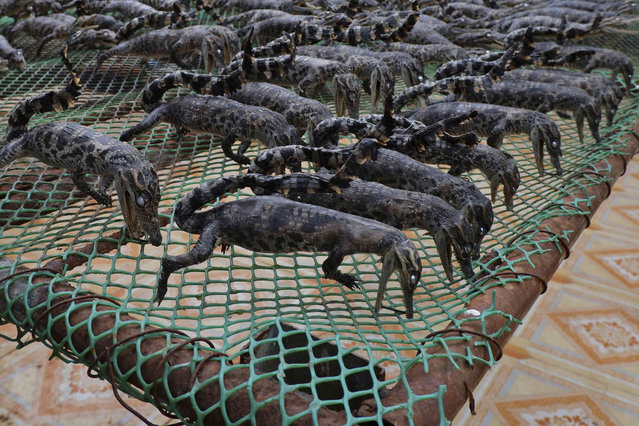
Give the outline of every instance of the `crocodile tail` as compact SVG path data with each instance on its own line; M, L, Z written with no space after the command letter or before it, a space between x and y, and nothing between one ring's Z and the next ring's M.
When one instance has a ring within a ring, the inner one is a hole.
M237 180L241 187L249 187L258 195L270 194L277 192L286 194L293 193L335 192L340 194L342 187L348 186L348 181L331 182L332 176L316 175L305 173L294 173L283 175L270 176L261 174L249 174L238 175Z
M514 43L505 51L501 57L487 74L492 81L499 81L506 71L512 68L512 61L516 51L520 48L520 43Z
M464 16L453 6L449 4L447 0L438 0L437 2L442 12L444 22L449 23L458 20Z
M165 75L149 83L142 91L142 107L146 112L150 112L160 105L163 95L169 90L173 88L189 84L194 77L193 73L179 70Z
M414 27L418 21L419 17L419 13L411 13L398 28L393 31L388 37L387 40L391 41L396 42L403 40L407 35Z
M26 132L29 121L32 116L39 113L65 110L72 106L80 95L82 87L80 81L69 60L67 54L67 45L62 48L61 54L63 63L68 70L71 76L71 80L61 91L51 91L44 94L34 96L25 100L17 105L10 114L8 122L6 140L9 141L19 137Z
M253 39L254 27L252 26L249 31L244 42L243 47L243 56L242 63L241 67L245 74L249 75L252 71L252 67L255 59L253 56L253 52L252 43Z
M143 16L135 18L123 25L117 32L116 39L120 41L126 39L131 35L137 31L138 29L142 28L146 25L148 15Z
M240 89L246 82L244 78L244 73L240 70L235 70L225 75L217 76L194 74L189 82L192 90L200 94L205 94L217 96L221 96L231 94Z
M385 99L384 104L384 111L381 120L364 136L367 138L375 138L381 145L385 145L388 141L395 128L394 107L393 109L394 97L391 92Z
M568 38L567 25L567 20L565 16L564 15L561 19L561 23L557 33L556 40L556 44L560 46L563 46Z

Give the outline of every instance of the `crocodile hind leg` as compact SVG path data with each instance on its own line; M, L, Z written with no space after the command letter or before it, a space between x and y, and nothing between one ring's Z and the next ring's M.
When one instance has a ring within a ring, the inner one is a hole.
M218 226L216 222L211 222L205 226L197 242L192 250L180 255L163 257L161 263L161 267L158 281L154 290L154 294L151 305L156 301L160 305L167 291L167 285L169 276L174 272L180 269L206 261L211 255L216 246L219 245L217 240Z

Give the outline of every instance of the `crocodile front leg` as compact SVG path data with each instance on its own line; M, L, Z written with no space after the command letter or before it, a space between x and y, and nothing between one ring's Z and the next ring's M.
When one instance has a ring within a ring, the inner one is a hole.
M335 280L352 290L356 290L360 288L359 282L362 280L353 275L343 273L338 270L339 265L341 264L344 258L344 254L339 243L331 251L327 259L323 262L322 267L326 278Z
M193 249L186 253L176 256L169 256L162 258L159 278L155 288L152 303L157 301L159 306L167 292L167 285L169 276L174 272L180 269L206 261L211 255L216 246L219 245L217 240L218 226L214 221L206 225Z
M111 207L112 205L111 198L104 189L101 188L100 184L96 185L97 190L90 186L86 181L84 172L80 171L73 171L72 174L72 179L75 186L82 192L90 196L95 199L98 203L107 207Z
M233 153L232 147L237 139L235 132L231 132L222 140L222 150L226 156L239 164L250 164L251 160L247 157L241 154L247 149L250 142L247 143L249 144L244 148L241 147L246 143L242 142L238 148L237 153Z

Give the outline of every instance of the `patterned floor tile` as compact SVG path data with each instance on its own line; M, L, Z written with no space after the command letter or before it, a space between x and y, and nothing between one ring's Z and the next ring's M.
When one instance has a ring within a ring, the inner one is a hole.
M624 311L620 311L616 309L597 310L558 312L550 313L550 317L560 325L563 331L595 361L602 364L627 363L639 361L639 321L633 316Z

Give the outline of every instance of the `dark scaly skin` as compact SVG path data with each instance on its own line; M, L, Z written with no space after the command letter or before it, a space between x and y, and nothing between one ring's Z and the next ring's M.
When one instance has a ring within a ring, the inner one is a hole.
M36 55L39 56L42 50L51 40L67 38L71 34L74 18L66 15L56 14L54 15L42 16L26 19L17 23L11 27L7 35L10 42L18 34L24 32L28 34L32 37L39 40L36 49Z
M184 0L137 0L154 8L160 11L173 11L177 9L180 10L184 7Z
M446 132L452 135L460 135L471 131L483 137L487 137L487 144L494 148L499 148L502 144L504 136L508 135L524 133L528 134L532 143L539 175L544 175L543 158L544 146L557 173L561 174L560 158L562 154L561 149L561 135L555 123L544 114L526 109L479 103L455 102L442 102L423 107L409 113L407 117L412 120L417 120L429 125L451 116L476 111L477 116L455 127L447 125Z
M321 102L301 96L287 89L268 83L248 83L243 88L228 96L228 97L244 104L264 107L282 114L286 119L288 123L292 125L302 134L310 125L313 129L317 124L326 119L332 117L332 113L328 107Z
M342 115L347 110L349 116L356 118L359 116L360 86L359 78L350 72L347 67L339 62L308 57L304 56L252 59L248 68L246 67L246 55L242 61L234 61L219 71L224 75L236 69L243 69L248 81L265 82L288 86L297 86L302 96L312 96L328 82L332 81L333 85L337 114Z
M58 111L68 108L79 95L80 88L79 81L69 64L64 50L63 58L72 75L72 81L61 91L48 93L30 98L17 106L11 114L7 131L7 143L0 151L0 167L18 158L25 156L35 157L44 163L66 169L71 173L74 183L81 191L90 195L100 204L110 207L111 201L106 189L115 184L129 235L133 238L141 238L147 235L151 244L158 246L162 240L159 228L157 213L160 196L157 174L151 165L137 149L87 127L71 122L53 122L27 129L28 122L32 114L49 111ZM93 189L85 180L86 172L101 176L99 181Z
M407 53L415 58L423 64L434 63L441 63L452 60L465 59L469 56L467 50L461 47L448 44L431 44L422 46L408 43L395 42L393 43L376 43L369 47L372 51L387 52L391 51Z
M65 42L65 46L70 49L81 48L88 48L107 49L116 45L118 41L116 33L109 29L104 29L82 28L71 35Z
M337 60L344 63L348 68L350 72L354 74L367 85L370 85L371 104L372 102L373 112L377 111L377 106L380 99L385 99L394 93L394 87L395 81L393 71L383 62L374 58L363 56L352 55Z
M254 47L252 51L253 57L265 57L280 56L290 54L295 50L295 40L289 33L272 41L263 46ZM231 58L231 61L237 61L243 59L244 54L243 50Z
M372 153L367 145L362 156L351 157L356 148L352 146L334 149L293 146L274 148L263 152L254 159L249 169L251 172L269 174L274 171L288 167L294 170L299 170L303 161L308 161L317 167L325 167L329 169L345 169L345 174L399 189L420 192L442 198L451 205L462 212L472 226L475 241L480 242L492 226L493 212L491 202L472 183L446 173L395 151L376 147L376 142L370 139L364 139L358 145L366 143L375 147ZM478 243L472 258L479 258Z
M397 75L401 75L407 87L420 83L424 80L423 65L410 55L400 52L375 52L370 50L352 46L339 45L329 46L315 46L300 46L297 50L298 54L320 58L340 61L349 56L366 56L373 57L381 61L389 67Z
M97 26L98 29L108 29L113 31L117 33L124 24L120 21L109 15L97 14L88 15L80 16L75 20L73 24L74 28L91 27Z
M225 9L234 9L243 11L255 9L271 9L287 11L291 11L293 8L293 4L292 0L213 0L213 5L218 8Z
M412 29L417 22L419 15L418 13L411 13L401 22L395 26L382 23L378 23L373 26L352 25L346 29L336 34L336 41L345 43L351 45L357 45L378 40L397 41L401 41Z
M614 82L617 76L620 72L624 81L627 95L632 85L631 80L634 74L634 68L631 59L621 52L615 50L595 47L574 45L567 45L562 48L561 56L565 56L573 54L583 49L593 53L585 56L574 56L574 60L566 62L564 66L577 67L581 68L584 72L588 73L597 68L606 68L612 70L611 79Z
M472 229L465 217L457 210L440 198L430 195L393 188L378 183L361 180L353 180L339 193L325 193L287 194L289 199L332 209L372 219L403 230L414 228L425 229L434 239L444 270L449 281L453 281L451 261L451 252L454 251L466 279L472 277L473 271L470 263L474 245Z
M583 90L578 88L568 88L553 84L511 80L494 82L485 76L478 77L453 77L409 88L400 94L395 100L395 110L397 111L411 99L421 95L428 95L433 91L440 91L444 93L452 93L455 100L486 103L500 105L526 108L544 113L553 110L560 112L572 112L575 118L580 141L583 141L583 119L587 119L592 135L596 142L600 142L599 129L599 124L601 117L601 111L596 100Z
M258 9L254 10L250 10L245 12L239 13L226 17L222 22L223 25L238 24L245 25L249 25L267 19L274 17L280 16L291 15L287 12L273 9Z
M146 234L150 243L158 247L162 241L158 222L157 211L160 198L160 192L157 175L153 167L135 147L116 140L92 129L73 122L53 122L32 128L19 138L11 140L0 152L0 165L3 166L14 159L24 156L34 157L47 164L66 169L71 173L74 183L81 191L90 195L99 203L106 206L111 206L111 199L106 190L113 184L116 188L130 238L142 239ZM93 189L85 180L85 173L100 175L100 180Z
M22 49L16 49L12 47L8 41L4 36L0 35L0 57L6 59L8 62L8 66L22 71L26 70L26 62L24 58Z
M215 76L213 75L192 73L184 71L177 71L167 74L153 81L145 86L142 91L142 107L146 112L150 112L159 105L166 91L178 87L189 85L194 92L201 94L221 96L221 95L230 94L239 89L245 84L242 73L239 69L227 75Z
M160 122L168 122L177 127L180 135L187 131L192 131L217 135L223 137L222 148L226 156L241 164L247 164L251 161L243 155L253 139L257 139L267 147L302 143L295 128L288 124L282 115L264 108L246 105L223 97L193 95L189 95L169 101L160 105L138 124L122 133L120 140L127 141L139 134L151 129ZM241 142L236 154L232 150L232 145L238 138Z
M596 100L583 90L576 88L567 88L554 84L509 80L495 83L482 93L476 94L471 91L464 92L459 100L465 100L517 107L521 107L545 113L551 110L573 113L576 120L579 139L583 142L583 121L586 117L592 135L596 142L600 142L599 129L599 124L601 117L601 111Z
M219 32L215 26L193 26L180 29L163 29L151 31L125 41L99 55L94 70L99 69L105 60L116 55L133 55L148 58L169 58L182 68L190 68L189 64L185 63L182 57L193 52L202 52L203 46L209 45L210 53L214 52L218 49L224 49L224 40L218 36ZM205 62L209 57L205 54Z
M412 296L419 281L422 268L418 252L413 244L401 231L387 225L365 218L272 196L257 196L219 204L206 212L196 213L198 208L235 188L264 186L273 191L272 179L283 183L277 185L288 190L305 191L309 188L308 179L316 177L306 175L294 176L295 180L304 180L302 185L291 188L285 183L290 177L274 177L247 175L240 175L236 177L225 177L204 183L187 194L175 207L175 220L179 227L185 231L201 234L192 250L182 255L163 258L158 286L158 298L161 302L169 275L178 269L205 261L219 244L225 250L230 244L239 245L249 250L272 253L286 253L296 251L326 251L330 254L322 266L326 277L337 281L351 289L357 288L359 280L354 276L340 272L338 268L346 255L358 253L374 253L383 257L383 268L374 312L379 311L388 280L394 269L399 272L407 319L413 316ZM247 177L254 182L245 182Z
M181 13L169 12L158 12L134 18L125 24L118 30L117 35L118 40L122 40L130 38L134 33L143 28L162 28L166 27L173 28L182 28L187 25L191 18L190 14L182 12Z
M336 117L324 120L316 125L311 134L309 141L312 146L319 147L328 147L337 146L340 134L352 133L359 139L363 137L374 125L362 119L357 119L342 117Z
M481 170L486 176L490 185L492 202L494 203L499 185L503 185L504 203L509 210L513 210L513 197L520 184L520 176L517 165L513 157L506 153L494 148L480 144L475 146L471 146L444 138L438 138L432 143L420 143L418 136L391 138L386 145L388 149L395 150L424 163L435 164L445 164L451 166L448 173L456 176L475 169ZM414 138L418 140L410 140Z
M305 21L313 21L315 17L303 15L292 15L288 14L276 16L253 23L239 30L240 37L241 36L247 35L252 28L254 36L259 37L262 43L269 40L279 37L284 33L288 34L295 32L299 25Z
M558 84L563 86L576 87L584 90L596 99L605 109L608 125L612 125L618 106L622 99L623 94L619 88L611 81L604 76L557 69L518 69L510 71L503 76L504 79L524 80Z
M481 19L487 21L501 18L511 13L508 9L495 10L482 4L476 4L458 1L460 2L447 2L447 6L454 8L456 12L460 13L464 17L477 20ZM437 16L433 14L438 10L442 11L440 5L422 9L422 13L425 13Z
M388 127L391 131L397 128L405 128L399 133L393 134L383 139L384 144L387 148L401 152L413 158L426 163L435 164L446 164L451 166L449 174L457 175L475 169L481 170L487 177L490 183L492 201L495 202L498 185L502 184L506 208L513 210L513 197L520 183L520 175L515 161L511 156L491 147L481 146L476 146L478 139L474 133L460 132L460 137L452 137L446 132L450 128L455 128L465 124L468 120L476 118L477 113L471 110L467 110L444 117L427 127L406 118L387 118L392 124ZM374 129L358 127L356 122L353 130L360 133L357 137L373 137ZM382 117L372 116L367 119L372 123L381 124ZM387 110L384 114L392 117L392 113ZM313 139L320 139L316 132Z
M99 1L95 2L91 1L85 1L86 12L91 13L99 13L116 12L126 19L132 19L146 15L160 12L151 6L145 4L137 1L126 0L112 1Z
M497 61L487 61L475 58L457 60L448 62L440 66L436 71L433 79L438 80L459 75L482 75L488 73L497 63Z

